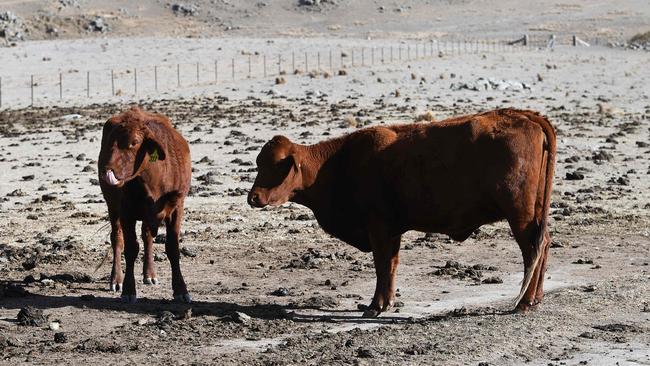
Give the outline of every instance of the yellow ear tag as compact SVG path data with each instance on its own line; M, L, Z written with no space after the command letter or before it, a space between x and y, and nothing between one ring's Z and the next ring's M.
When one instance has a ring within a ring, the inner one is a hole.
M152 153L151 153L149 158L149 162L155 162L157 161L159 156L158 157L158 152L156 148L155 147Z

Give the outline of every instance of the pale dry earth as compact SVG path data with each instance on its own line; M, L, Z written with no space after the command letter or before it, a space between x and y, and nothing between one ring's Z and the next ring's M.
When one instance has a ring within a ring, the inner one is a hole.
M95 271L109 245L106 212L96 180L96 163L101 125L111 115L128 107L127 102L98 103L78 97L67 107L38 107L0 112L0 273L4 294L0 301L2 364L108 363L207 364L475 364L505 365L650 364L649 260L650 238L650 109L646 53L599 48L563 48L554 51L520 50L502 55L488 52L438 56L424 60L348 69L348 75L312 78L304 74L286 76L286 84L275 85L272 77L192 87L142 100L144 107L169 115L191 145L194 166L192 195L187 200L182 246L187 249L181 265L196 303L189 306L171 303L170 274L162 245L155 245L160 286L138 285L139 304L121 305L118 294L107 292L108 264ZM486 226L462 244L442 236L408 232L403 241L399 279L400 307L373 320L361 319L356 306L370 302L374 284L372 257L325 235L307 209L291 203L274 209L252 210L244 199L255 175L254 159L261 145L274 134L284 134L298 142L312 143L371 125L409 122L428 109L439 119L506 106L537 109L547 115L557 128L559 150L550 227L553 238L547 286L548 294L539 312L523 315L509 313L521 276L521 255L504 222ZM449 86L472 82L481 77L522 81L531 87L524 90L455 90ZM15 317L26 304L43 309L49 320L43 326L20 326ZM55 333L65 333L65 342L55 342ZM59 322L60 330L49 330L51 322Z

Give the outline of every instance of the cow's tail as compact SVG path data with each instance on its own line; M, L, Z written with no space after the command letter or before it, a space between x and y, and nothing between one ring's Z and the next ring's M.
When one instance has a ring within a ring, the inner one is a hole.
M538 223L538 228L533 247L532 260L528 266L524 269L524 278L520 292L513 305L517 306L523 297L531 282L536 269L539 264L542 254L546 234L548 230L547 224L549 214L556 153L556 135L554 130L547 118L537 113L528 111L523 111L528 119L538 124L543 130L545 137L545 141L543 147L540 171L540 179L544 176L544 185L541 214L535 219Z

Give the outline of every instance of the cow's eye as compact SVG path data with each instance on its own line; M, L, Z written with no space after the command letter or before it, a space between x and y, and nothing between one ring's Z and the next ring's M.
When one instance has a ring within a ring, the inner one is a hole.
M133 142L132 140L129 146L131 148L133 148L137 145L137 141L133 140Z

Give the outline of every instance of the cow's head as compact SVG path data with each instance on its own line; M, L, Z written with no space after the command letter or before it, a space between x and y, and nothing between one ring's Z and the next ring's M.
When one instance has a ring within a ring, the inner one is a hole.
M102 141L102 146L99 159L100 178L110 185L119 187L136 177L146 169L147 165L166 158L166 152L156 135L156 130L160 128L159 124L154 120L160 116L151 115L135 108L109 119L104 126Z
M254 207L263 207L269 205L280 205L290 200L294 195L296 190L302 187L301 157L296 146L290 140L283 136L275 136L263 146L256 160L258 173L248 197L248 203Z

